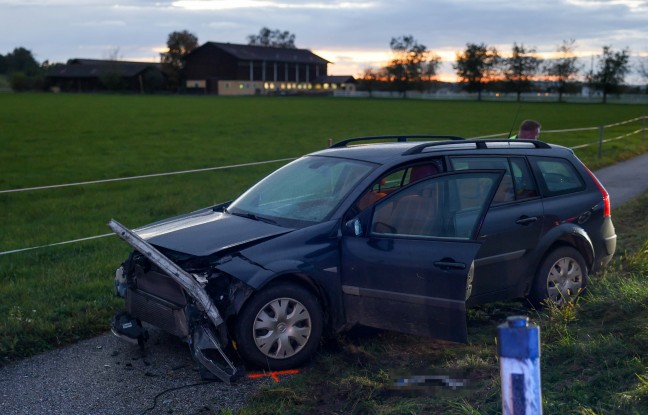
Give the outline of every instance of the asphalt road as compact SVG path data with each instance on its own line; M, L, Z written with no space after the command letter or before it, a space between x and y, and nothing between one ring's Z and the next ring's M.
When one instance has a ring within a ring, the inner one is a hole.
M262 383L273 381L269 378L254 380L243 378L231 386L216 382L202 383L186 344L174 337L157 330L151 332L145 356L137 347L108 334L40 355L0 368L0 414L103 414L194 414L216 413L221 409L237 410ZM637 158L596 171L596 175L610 194L613 208L648 189L648 153Z
M231 386L218 382L202 382L187 345L175 337L153 328L144 356L138 346L126 342L110 334L83 341L73 345L27 359L0 369L0 414L6 415L13 414L95 414L99 415L158 414L204 414L217 413L221 409L237 410L262 383L271 382L270 378L257 380L242 378Z
M610 195L612 206L614 208L645 191L648 187L648 153L647 153L630 160L600 169L595 172L596 177L599 179Z

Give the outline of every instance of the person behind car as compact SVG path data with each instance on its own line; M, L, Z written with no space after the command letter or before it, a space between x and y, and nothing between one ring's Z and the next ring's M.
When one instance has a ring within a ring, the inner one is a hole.
M540 123L534 120L526 120L521 123L518 134L511 136L510 139L527 139L534 140L539 138L540 131L541 127Z

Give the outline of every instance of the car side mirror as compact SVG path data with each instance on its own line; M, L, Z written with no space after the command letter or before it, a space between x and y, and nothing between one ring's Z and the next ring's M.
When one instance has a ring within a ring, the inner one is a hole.
M357 237L363 235L363 227L361 221L357 218L356 218L346 222L345 226L347 230L350 234L352 234Z

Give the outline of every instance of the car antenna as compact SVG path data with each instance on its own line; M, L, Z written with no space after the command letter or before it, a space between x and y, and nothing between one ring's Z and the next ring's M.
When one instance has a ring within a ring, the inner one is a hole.
M510 139L518 117L520 112L521 106L521 102L518 102L518 104L516 112L511 126L509 131L507 139Z

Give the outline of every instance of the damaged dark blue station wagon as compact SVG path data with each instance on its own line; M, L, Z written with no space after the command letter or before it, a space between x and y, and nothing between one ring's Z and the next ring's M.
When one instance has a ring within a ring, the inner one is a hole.
M570 149L533 140L466 140L455 137L421 136L388 136L349 139L300 158L275 171L232 201L129 231L113 219L108 226L136 249L115 273L116 293L125 298L126 310L113 319L113 333L141 343L147 336L142 321L185 339L204 377L214 376L229 382L242 372L231 359L236 354L248 365L277 371L298 366L310 359L325 333L333 333L360 325L460 342L467 341L466 307L490 301L526 297L537 306L547 300L559 303L573 300L585 288L588 276L606 266L615 252L616 239L606 190Z

